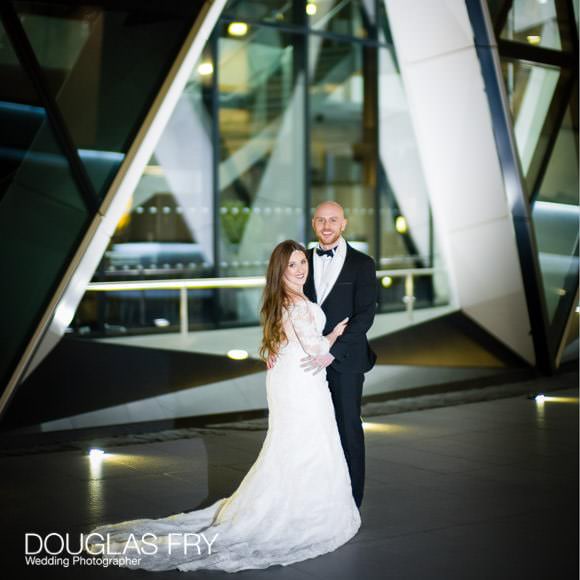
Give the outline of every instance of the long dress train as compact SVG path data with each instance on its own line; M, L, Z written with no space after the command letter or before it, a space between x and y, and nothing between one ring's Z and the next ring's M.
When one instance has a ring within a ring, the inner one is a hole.
M258 457L235 492L230 497L220 499L207 508L156 519L142 519L101 526L90 532L109 538L108 550L117 554L131 536L141 547L138 564L121 564L127 567L159 571L177 568L184 571L210 569L232 572L290 564L331 552L351 539L361 526L360 516L352 495L349 475L338 432L330 394L324 372L314 375L299 366L305 354L316 355L328 352L329 343L321 334L326 317L318 305L302 300L286 309L283 324L288 341L281 349L275 366L265 374L269 414L267 434ZM202 534L210 543L215 536L210 552L201 542L201 554L196 550L168 549L170 534ZM151 536L144 541L143 534L154 534L155 552L149 547ZM96 541L90 547L106 547ZM127 551L126 556L135 556L135 552Z

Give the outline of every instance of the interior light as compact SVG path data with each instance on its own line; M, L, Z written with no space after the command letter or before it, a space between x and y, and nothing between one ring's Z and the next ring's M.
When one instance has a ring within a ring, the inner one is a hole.
M306 13L310 16L314 16L317 12L317 7L315 3L309 2L306 6Z
M240 349L232 349L227 352L227 356L231 359L236 360L243 360L247 359L249 355L247 351Z
M153 320L156 327L166 327L170 325L170 324L169 320L162 318L157 318Z
M227 31L228 30L229 35L234 36L241 37L246 35L248 31L248 25L243 22L233 22L229 24Z
M389 276L386 276L382 278L381 283L384 288L388 288L392 286L393 280L393 278Z
M540 393L541 394L536 395L534 399L538 402L544 402L545 400L545 395Z
M102 449L92 448L89 452L89 456L91 459L95 459L102 458L105 454L105 453Z
M541 36L539 35L529 35L527 36L527 40L530 44L535 45L536 45L540 44L541 40Z
M580 313L580 305L576 307L576 313Z
M397 232L403 234L407 232L407 224L406 220L404 216L398 216L395 221L395 228Z
M408 428L397 424L383 423L363 421L362 426L365 433L384 434L392 434L394 433L408 431Z
M162 167L157 165L147 165L144 170L144 174L152 176L163 176L164 172Z
M207 76L212 74L213 72L213 64L210 62L203 62L205 63L201 63L198 67L198 73L202 76Z

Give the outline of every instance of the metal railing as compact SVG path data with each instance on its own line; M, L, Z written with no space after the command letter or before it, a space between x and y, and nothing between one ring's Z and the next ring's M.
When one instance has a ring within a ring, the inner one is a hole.
M87 291L96 292L108 292L158 290L174 290L179 291L180 303L179 311L180 315L180 333L184 336L188 335L189 324L188 301L188 290L195 289L257 288L265 286L265 276L254 276L252 277L236 277L154 280L144 280L109 282L98 282L90 283L87 287ZM384 287L389 287L388 279L405 277L405 294L403 298L409 318L412 319L415 300L414 289L415 285L414 278L418 276L431 276L443 270L434 268L416 268L412 269L399 269L377 270L376 275Z

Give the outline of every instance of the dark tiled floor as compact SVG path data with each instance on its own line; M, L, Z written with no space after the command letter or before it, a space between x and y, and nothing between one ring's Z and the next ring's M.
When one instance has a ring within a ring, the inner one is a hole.
M578 393L576 388L552 392L558 399L539 404L523 396L371 418L367 426L367 486L362 512L363 525L357 537L334 553L288 567L238 573L243 580L271 578L282 580L362 579L497 580L561 580L578 578ZM112 456L102 462L100 469L91 468L88 458L78 451L59 452L0 458L2 511L3 566L15 571L14 578L136 579L141 578L233 578L229 574L214 572L181 573L177 571L156 574L115 568L71 567L24 567L24 532L68 532L73 539L97 524L141 517L159 517L205 505L232 492L254 460L263 441L264 431L213 430L200 431L199 436L188 439L112 447ZM570 375L570 387L577 385L577 375Z

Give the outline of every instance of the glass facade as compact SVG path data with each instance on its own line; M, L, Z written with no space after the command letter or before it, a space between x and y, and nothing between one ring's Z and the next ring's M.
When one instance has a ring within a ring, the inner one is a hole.
M46 107L19 60L11 44L4 25L0 22L0 66L10 71L11 82L1 85L0 118L2 125L0 144L0 260L5 273L0 280L1 309L0 342L3 346L0 361L0 375L6 384L8 374L14 366L32 332L40 310L47 302L59 282L71 252L76 246L89 218L89 210L73 176L69 162L50 124ZM19 274L19 280L14 280L10 273Z
M559 68L544 66L524 61L512 61L504 60L502 64L504 78L508 91L514 126L514 131L524 177L529 178L534 154L542 137L542 130L546 121L552 101L554 97L560 76Z
M24 2L15 1L14 5L31 47L46 79L48 88L59 109L73 143L95 190L100 197L104 196L183 41L188 21L179 23L178 16L187 16L187 10L176 11L171 2L164 8L132 7L128 5L93 4L62 2Z
M443 266L437 261L429 203L383 3L373 1L285 2L272 1L230 1L214 30L145 171L93 281L225 278L263 276L272 248L284 238L313 243L310 221L314 206L325 200L336 200L344 206L348 220L347 241L375 258L379 270ZM87 292L75 316L74 329L89 336L176 330L179 319L177 291L134 290L119 292ZM211 288L188 291L189 328L196 329L258 324L260 288ZM426 307L447 303L446 276L435 279L430 275L418 277L415 286L416 306ZM381 286L381 311L404 310L405 278L388 275Z
M578 179L578 32L577 25L578 3L567 0L538 2L530 0L514 0L503 15L494 2L490 2L490 8L496 17L495 28L501 30L498 46L514 124L514 131L521 168L530 202L547 313L554 351L560 342L578 285L579 200Z
M131 2L115 8L111 2L71 3L65 0L46 2L2 2L0 9L0 121L0 257L4 269L0 285L0 342L2 349L0 360L0 384L7 385L24 351L34 335L91 223L112 180L198 13L202 5L174 2L143 6Z
M525 44L558 50L562 48L556 10L556 0L513 0L507 19L506 24L501 33L500 38Z

